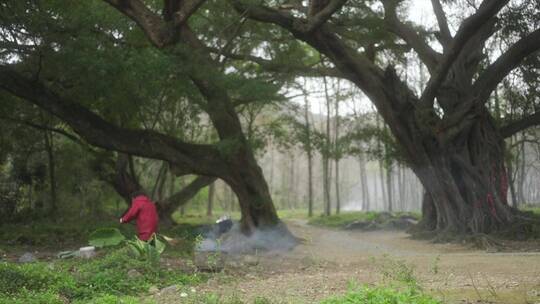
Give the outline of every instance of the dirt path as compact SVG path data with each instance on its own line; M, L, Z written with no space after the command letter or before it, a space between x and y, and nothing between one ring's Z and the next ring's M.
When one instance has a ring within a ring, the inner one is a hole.
M540 303L540 253L489 253L471 250L457 244L434 244L423 241L411 240L406 233L390 231L367 232L334 230L309 226L301 221L292 221L287 224L295 235L307 240L292 251L285 253L267 253L256 256L244 257L236 268L234 264L223 273L202 286L198 292L210 292L229 297L237 297L250 303L259 295L283 303L313 303L330 295L345 292L352 281L361 284L373 284L382 283L385 279L383 273L387 272L393 275L406 271L408 267L414 269L414 274L421 286L429 292L450 303L486 303Z

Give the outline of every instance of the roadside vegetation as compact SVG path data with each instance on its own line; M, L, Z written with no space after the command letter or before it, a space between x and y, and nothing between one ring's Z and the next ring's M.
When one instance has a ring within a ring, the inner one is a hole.
M378 224L383 225L387 224L392 221L402 218L408 218L412 220L420 220L420 214L412 212L395 212L395 213L371 211L365 212L357 211L359 212L345 212L328 216L323 216L315 217L309 220L309 224L319 226L335 228L345 228L352 224L361 222Z

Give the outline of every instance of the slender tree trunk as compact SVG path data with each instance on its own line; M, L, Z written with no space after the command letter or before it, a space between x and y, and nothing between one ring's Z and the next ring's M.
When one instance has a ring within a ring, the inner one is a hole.
M54 142L53 135L51 131L44 131L45 146L48 158L48 163L50 186L50 198L51 200L49 210L54 215L57 211L57 200L56 177L55 166L54 147Z
M513 160L511 159L507 159L507 173L509 185L513 207L518 208L519 206L516 192L515 187L515 181L516 181L514 173L513 164ZM509 141L510 147L513 143L514 136L511 136Z
M406 202L406 197L405 192L406 190L404 186L404 171L405 171L402 165L398 164L397 167L397 184L398 188L397 192L399 196L396 201L399 202L399 206L400 205L398 210L403 211L407 210Z
M519 162L519 167L518 190L518 206L527 203L526 200L525 195L525 191L524 186L525 188L526 166L525 168L526 162L526 154L525 147L526 149L525 141L525 137L526 137L524 133L522 133L522 140L520 144L520 157L518 158Z
M304 115L305 125L306 139L305 150L307 155L308 177L308 216L311 217L313 216L313 151L311 139L311 134L310 111L310 107L308 99L308 96L306 92L304 92ZM307 87L307 82L304 78L304 87Z
M294 151L291 151L290 156L289 172L287 192L287 202L289 210L290 210L294 209L295 199L295 179L294 181L295 173L295 162Z
M215 191L215 183L213 182L209 185L208 190L208 197L207 212L207 216L212 216L213 212L214 193Z
M160 186L161 185L163 184L163 181L166 177L167 167L167 163L163 161L158 172L153 188L152 187L151 197L155 199L159 193L158 194Z
M325 210L325 215L328 216L331 214L330 183L329 172L329 165L330 143L330 100L328 90L328 86L327 82L326 77L323 77L324 84L324 88L326 100L326 135L324 148L323 155L323 187Z
M269 186L269 190L271 193L271 195L274 195L273 188L274 190L274 156L275 150L273 145L271 145L270 148L270 174L268 186Z
M216 178L212 177L199 176L186 186L181 185L181 190L175 193L170 194L170 196L158 202L160 207L158 210L159 214L162 224L166 226L174 223L172 216L174 212L180 208L182 210L191 200L194 197L198 194L200 190L209 185L213 184ZM182 212L181 210L181 214L184 215Z
M369 186L367 181L366 164L363 154L358 155L358 159L360 167L360 180L362 192L362 211L368 211L370 208L370 195Z
M394 211L393 200L393 183L392 178L393 172L392 168L392 164L391 161L388 165L387 163L386 178L387 197L388 201L387 199L388 206L387 204L387 209L390 213Z
M294 150L292 155L291 172L291 184L292 204L292 208L296 210L298 203L298 186L297 188L298 172L297 163L295 160Z
M341 155L340 157L339 144L339 137L340 135L339 130L340 126L339 105L340 98L339 96L340 86L340 82L338 79L337 83L337 87L335 99L335 135L334 139L335 165L335 182L336 204L336 214L340 213L341 206L340 193L340 175L339 166Z
M385 185L384 168L383 159L379 157L378 161L379 169L380 187L383 201L382 202L383 210L387 210L386 209L388 205L387 192ZM380 125L380 119L379 115L376 115L376 125L378 130L381 130ZM377 149L382 152L382 146L380 138L377 142Z

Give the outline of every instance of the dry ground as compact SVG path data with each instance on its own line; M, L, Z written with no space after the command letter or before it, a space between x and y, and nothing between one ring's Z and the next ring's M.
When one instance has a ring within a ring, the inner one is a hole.
M230 262L223 272L197 289L196 293L213 293L228 297L237 297L250 303L257 297L265 297L280 303L313 303L330 295L344 293L352 281L361 284L375 284L388 282L383 274L388 271L392 275L406 268L394 265L400 261L412 268L419 284L427 291L448 303L540 303L540 252L488 253L484 251L474 250L458 244L435 244L424 241L412 240L405 232L387 231L368 232L336 230L308 226L303 220L288 221L288 226L295 235L304 239L303 243L290 252L282 253L267 253L254 256L236 257L240 262ZM170 302L163 298L161 302Z

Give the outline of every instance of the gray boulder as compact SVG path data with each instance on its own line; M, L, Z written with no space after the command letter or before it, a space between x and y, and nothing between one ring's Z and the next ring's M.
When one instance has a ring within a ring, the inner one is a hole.
M19 256L18 262L21 263L31 263L37 261L36 257L30 252L25 252L20 258Z

